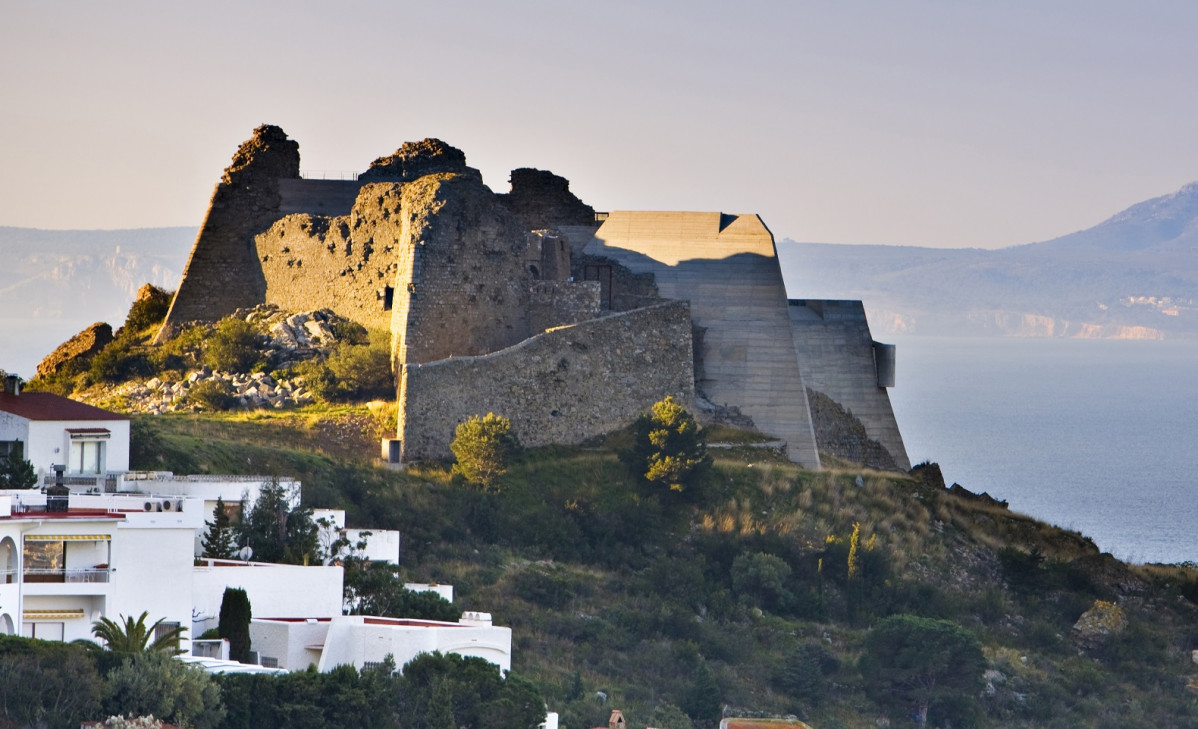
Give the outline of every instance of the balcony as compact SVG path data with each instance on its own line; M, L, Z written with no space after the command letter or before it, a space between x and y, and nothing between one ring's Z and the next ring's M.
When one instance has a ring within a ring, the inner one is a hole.
M110 571L106 564L88 568L56 569L51 568L47 569L28 568L23 571L23 582L28 583L108 583Z

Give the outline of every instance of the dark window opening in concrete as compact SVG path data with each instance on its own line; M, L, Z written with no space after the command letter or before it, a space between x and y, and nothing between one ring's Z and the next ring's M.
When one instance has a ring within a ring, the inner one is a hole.
M389 311L393 308L394 292L394 288L391 286L385 286L383 290L383 311Z
M538 267L535 265L529 265L528 270L532 274L533 278L539 280L540 274Z

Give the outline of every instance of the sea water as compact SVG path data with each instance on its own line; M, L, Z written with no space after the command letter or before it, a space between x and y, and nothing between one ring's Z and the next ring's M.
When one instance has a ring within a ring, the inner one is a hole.
M897 384L889 393L912 464L928 459L940 463L946 480L1009 502L1011 509L1086 534L1103 550L1132 562L1198 562L1198 342L1160 342L1053 339L986 339L890 337L898 346Z

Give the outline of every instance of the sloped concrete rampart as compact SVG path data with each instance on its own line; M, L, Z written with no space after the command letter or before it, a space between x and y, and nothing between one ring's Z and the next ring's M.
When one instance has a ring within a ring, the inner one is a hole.
M527 446L574 443L623 427L668 394L694 407L690 311L686 302L674 301L644 309L609 316L545 332L515 346L486 356L448 359L404 368L401 387L399 435L405 461L447 457L456 426L472 415L493 412L509 418L520 441Z
M881 379L875 361L875 343L871 336L862 302L854 300L790 300L787 305L794 333L795 351L807 385L829 397L857 418L864 426L868 437L884 446L901 470L909 470L911 466L886 389L879 385L879 380L894 382L893 369L883 372Z
M786 307L786 293L771 234L758 216L712 213L615 211L594 232L584 249L587 255L611 259L636 273L651 273L662 298L689 300L696 327L704 329L701 348L696 354L696 385L715 405L736 405L764 432L786 440L790 459L810 468L819 468L818 453L804 383L796 357ZM569 228L570 234L582 235L582 229Z

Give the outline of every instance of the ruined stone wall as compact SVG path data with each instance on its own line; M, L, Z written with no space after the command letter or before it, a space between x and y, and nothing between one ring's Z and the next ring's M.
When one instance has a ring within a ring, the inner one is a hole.
M299 178L299 147L277 126L263 125L255 129L252 138L241 145L214 191L208 210L185 268L174 300L156 341L163 341L182 325L190 321L214 321L240 308L248 308L263 302L265 286L253 243L254 236L269 227L280 215L281 198L278 181L282 178Z
M870 333L862 301L848 300L790 300L788 306L796 352L807 386L831 398L864 425L868 438L881 444L891 455L896 466L904 471L910 469L910 463L885 387L880 386L878 369L875 363L875 344Z
M498 196L501 202L519 216L526 230L552 228L568 225L594 225L595 209L584 203L569 190L569 180L547 171L528 168L512 170L510 179L511 189L510 193Z
M529 309L530 325L533 332L541 332L551 328L573 324L600 316L600 290L597 282L536 281L531 285Z
M348 215L328 217L299 214L285 216L255 238L256 250L265 281L265 301L290 312L326 308L370 328L389 329L391 324L399 241L402 229L401 200L402 185L398 183L363 184Z
M513 347L485 356L458 358L405 367L401 384L399 433L404 461L447 457L456 426L471 415L495 412L511 419L515 434L528 446L575 443L623 427L668 394L694 407L690 312L687 303L675 301L636 311L616 314L543 333Z
M519 220L496 200L495 195L475 176L458 174L431 174L405 184L402 191L402 230L399 243L392 329L396 336L396 360L399 365L493 352L526 339L531 333L529 318L529 288L534 279L525 266L527 239Z

